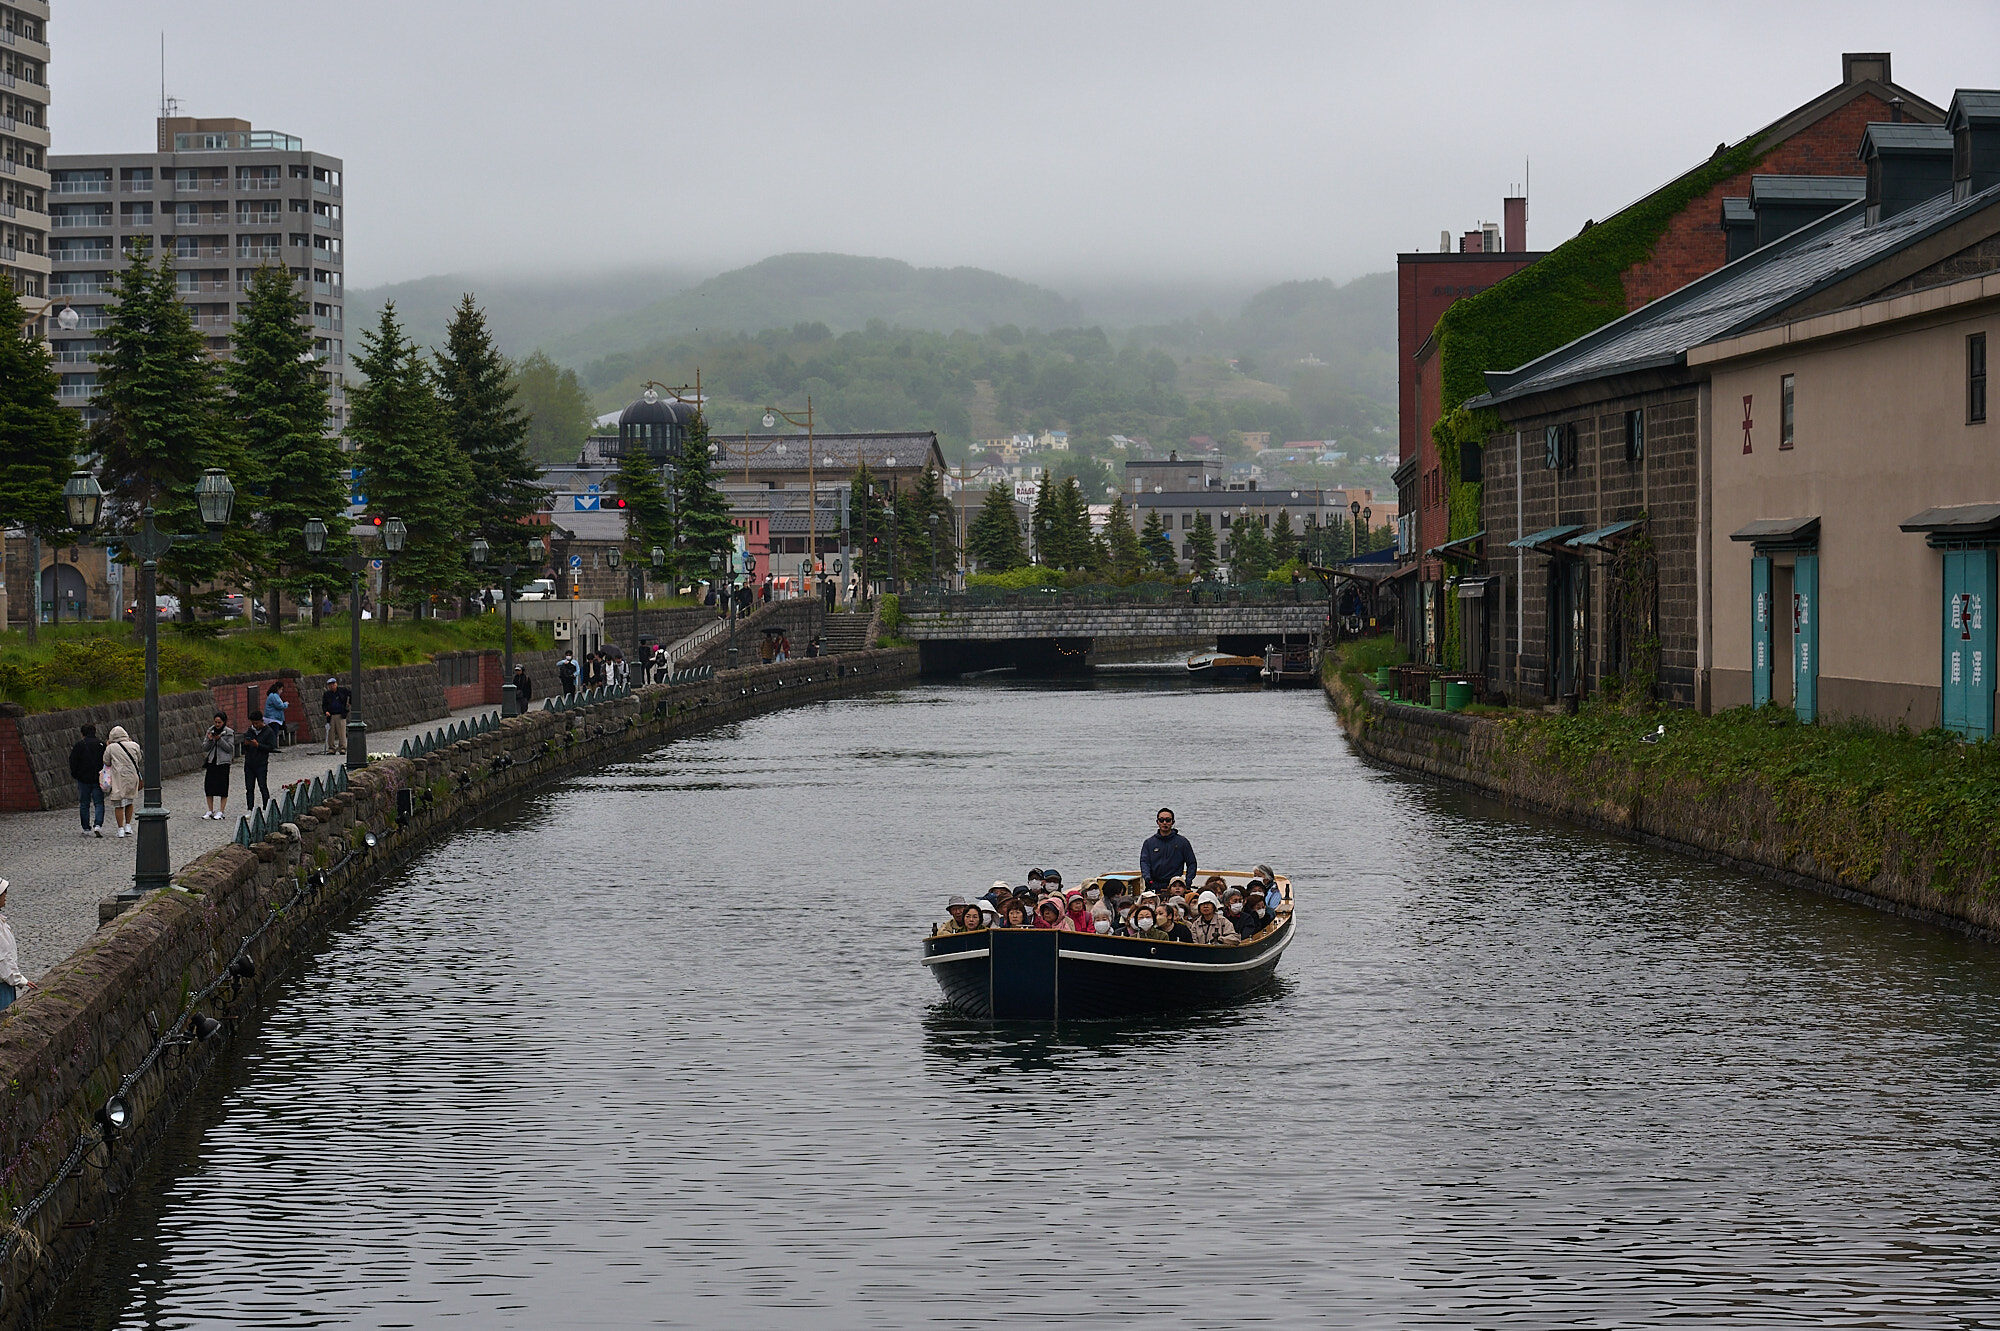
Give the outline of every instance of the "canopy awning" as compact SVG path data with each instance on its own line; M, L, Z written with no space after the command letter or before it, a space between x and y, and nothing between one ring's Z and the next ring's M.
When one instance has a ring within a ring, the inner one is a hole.
M1643 524L1640 518L1613 523L1573 538L1565 543L1567 548L1578 550L1605 551L1613 549Z
M1488 585L1497 580L1487 576L1462 578L1455 586L1456 599L1463 600L1483 599L1487 593Z
M1816 544L1819 531L1820 517L1762 519L1752 522L1729 535L1732 541L1752 543L1759 546L1807 546Z
M1919 513L1900 524L1901 531L1926 534L1929 544L1936 546L1967 542L1977 543L2000 542L2000 503L1983 503L1932 508Z
M1427 557L1453 562L1476 563L1480 557L1477 546L1483 539L1486 533L1482 530L1469 536L1452 540L1430 549L1427 553Z
M1540 550L1547 553L1553 545L1566 540L1585 530L1582 524L1568 524L1552 527L1508 542L1509 548Z

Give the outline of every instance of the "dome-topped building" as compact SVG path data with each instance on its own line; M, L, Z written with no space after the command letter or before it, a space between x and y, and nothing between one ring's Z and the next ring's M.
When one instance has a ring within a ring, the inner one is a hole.
M627 407L619 416L617 458L640 451L657 465L669 465L678 461L687 432L697 413L695 404L663 397L656 389L648 388L639 400Z

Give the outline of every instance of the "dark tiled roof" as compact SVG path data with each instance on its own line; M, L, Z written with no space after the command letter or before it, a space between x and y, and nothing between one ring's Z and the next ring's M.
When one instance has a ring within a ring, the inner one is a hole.
M1723 202L1723 217L1726 222L1755 223L1756 213L1750 199L1741 197L1724 197Z
M1952 145L1952 133L1942 125L1930 125L1911 122L1871 122L1866 126L1859 156L1865 158L1871 145L1876 151L1903 152L1911 151L1922 152L1950 151Z
M1960 89L1955 94L1947 122L1948 127L1955 128L1969 120L2000 120L2000 91Z
M926 456L941 467L942 463L935 431L917 432L819 433L814 436L812 450L818 470L850 473L864 457L871 469L883 469L887 457L896 457L896 470L921 469ZM735 470L740 476L747 462L749 471L805 471L807 458L805 434L754 434L746 436L713 434L710 439L719 449L715 465L718 471ZM784 442L787 452L779 455L774 444Z
M1830 201L1849 202L1864 197L1866 189L1866 177L1773 175L1755 175L1752 179L1752 199L1758 202L1773 201Z
M1829 284L1909 246L1950 223L1992 205L2000 196L2000 186L1956 203L1948 192L1869 227L1862 202L1851 203L1784 239L1763 248L1512 372L1487 372L1488 392L1468 405L1488 406L1615 374L1681 364L1689 348L1753 326ZM1939 133L1933 126L1906 126Z

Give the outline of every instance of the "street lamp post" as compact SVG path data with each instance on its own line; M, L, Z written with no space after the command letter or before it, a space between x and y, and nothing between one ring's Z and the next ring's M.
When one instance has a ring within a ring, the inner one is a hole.
M807 433L808 495L808 522L809 526L808 555L811 566L816 570L818 565L816 491L816 453L814 413L811 396L807 395L804 414L798 414L767 406L764 410L762 421L766 429L774 428L780 419L795 427L803 427ZM784 451L781 444L778 451Z
M1362 514L1362 505L1356 500L1350 503L1350 511L1352 520L1350 529L1351 539L1351 558L1359 556L1359 526Z
M502 562L495 566L502 579L504 627L503 632L502 701L502 717L510 717L521 714L523 710L513 679L513 622L512 605L515 598L514 577L521 569L533 567L541 554L540 542L531 540L526 545L526 563L516 564L511 553L502 556ZM490 557L491 548L483 538L475 538L470 546L471 560L477 566L484 566Z
M350 576L350 630L349 715L346 731L347 744L346 765L350 771L360 770L368 764L367 724L360 714L361 631L362 576L368 565L368 556L358 548L343 556L342 564ZM327 532L325 521L316 517L307 520L304 529L305 545L310 554L317 555L324 552ZM383 526L383 547L388 554L400 553L407 535L406 524L392 517Z
M640 603L644 590L645 566L633 559L627 570L627 582L632 601L632 629L629 648L637 661L640 627ZM650 552L651 566L657 575L665 569L665 551L656 544ZM607 559L613 569L618 569L623 561L622 551L614 547L607 552ZM644 662L638 661L641 668L643 683ZM630 666L628 662L628 679Z
M120 902L130 902L170 884L172 871L165 810L161 790L157 588L157 561L178 541L197 539L158 531L150 504L142 510L140 530L125 535L107 534L105 539L129 547L141 560L140 599L145 659L145 688L142 731L143 803L137 819L137 850L133 886L117 894ZM217 536L229 523L235 492L223 470L209 467L195 487L197 503L209 540ZM92 531L102 517L105 494L92 474L79 469L63 487L69 526L87 534Z

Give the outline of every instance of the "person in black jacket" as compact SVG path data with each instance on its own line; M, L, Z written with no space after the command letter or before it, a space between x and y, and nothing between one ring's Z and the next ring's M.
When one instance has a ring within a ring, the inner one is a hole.
M244 761L244 786L246 797L246 809L254 809L257 805L257 792L261 790L263 801L272 799L268 785L268 765L270 756L279 746L275 727L266 724L261 717L252 715L241 738Z
M1161 808L1156 817L1157 831L1143 843L1139 859L1140 872L1148 887L1163 893L1174 877L1183 877L1192 883L1196 870L1196 856L1187 838L1175 830L1175 817L1171 808Z
M577 681L577 665L571 652L566 651L557 668L562 694L567 695L576 693Z
M100 785L100 774L104 758L105 744L96 737L96 726L85 722L80 731L81 736L69 754L69 770L77 785L79 815L83 834L102 838L101 826L105 809L105 795Z
M515 696L517 709L524 712L532 694L532 682L523 665L517 665L512 680L515 690Z

